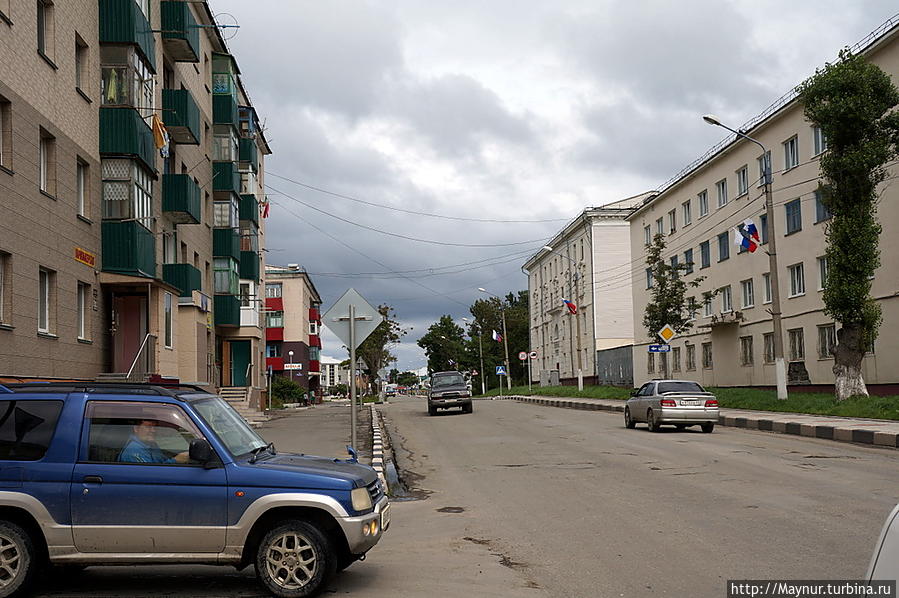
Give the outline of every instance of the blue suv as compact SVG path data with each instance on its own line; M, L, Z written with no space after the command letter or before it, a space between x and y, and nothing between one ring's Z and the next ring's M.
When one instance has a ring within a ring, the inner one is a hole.
M355 462L276 452L224 400L197 387L168 387L134 384L32 383L0 386L0 598L25 593L41 566L180 563L231 565L241 569L253 563L260 583L275 597L296 598L316 595L336 572L365 557L391 523L386 493L373 469Z

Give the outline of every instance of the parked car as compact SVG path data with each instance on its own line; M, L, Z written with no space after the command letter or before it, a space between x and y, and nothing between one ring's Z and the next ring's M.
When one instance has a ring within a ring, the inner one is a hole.
M895 506L886 519L873 553L866 577L866 581L878 580L895 582L899 577L899 505Z
M161 564L168 563L233 565L239 570L253 563L260 583L271 595L288 598L313 595L322 589L333 574L365 556L390 526L390 506L374 469L356 462L353 452L347 461L279 452L259 436L226 401L197 387L165 387L142 384L31 383L0 386L0 543L3 559L0 598L25 592L41 565Z
M653 380L645 384L626 401L624 416L626 428L633 429L639 421L647 423L648 429L657 433L662 425L674 425L680 430L688 426L699 425L704 433L711 433L718 421L719 412L717 398L696 382L681 380Z
M444 409L460 407L464 413L473 413L473 408L470 390L462 373L455 371L434 372L430 379L430 388L428 394L428 411L431 416L436 415L438 409Z

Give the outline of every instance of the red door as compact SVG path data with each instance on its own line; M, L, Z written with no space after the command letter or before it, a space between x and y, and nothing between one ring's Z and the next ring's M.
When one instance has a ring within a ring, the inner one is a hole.
M147 297L142 295L124 295L115 297L113 301L114 319L113 346L113 372L127 373L131 367L135 357L147 333Z

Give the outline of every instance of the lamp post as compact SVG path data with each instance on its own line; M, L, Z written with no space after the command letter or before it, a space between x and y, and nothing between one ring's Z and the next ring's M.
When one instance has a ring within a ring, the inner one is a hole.
M782 315L780 301L778 268L776 246L775 222L772 191L772 174L770 156L764 145L755 139L739 131L722 124L716 115L708 114L702 117L705 122L712 125L721 127L759 146L762 150L763 173L765 198L769 264L769 277L771 289L771 307L770 312L772 316L774 341L775 371L777 390L777 398L783 400L788 399L786 367L784 356L784 349L782 323Z
M293 358L294 352L295 351L292 350L288 351L289 361L289 362L292 366L293 362ZM290 370L290 378L291 382L293 382L294 372L293 368L291 367Z
M557 251L549 245L546 245L542 248L556 254L568 260L572 265L574 269L574 275L569 269L569 285L571 300L580 303L580 297L575 297L575 285L579 278L578 263L567 255ZM583 391L583 371L581 351L581 339L580 320L575 313L569 311L569 315L574 317L576 329L577 357L577 373L578 387L579 391ZM572 328L570 320L570 332L574 332ZM575 365L572 359L572 367Z
M506 329L505 309L501 298L487 291L486 289L479 287L478 290L499 300L502 320L505 363L507 385L507 389L511 394L511 384L510 379L511 375L508 348L508 339Z
M482 340L482 332L480 324L477 324L479 347L479 355L480 365L479 376L481 383L482 391L482 395L486 394L485 382L484 365L483 361ZM466 322L470 322L466 317L462 317L462 320Z

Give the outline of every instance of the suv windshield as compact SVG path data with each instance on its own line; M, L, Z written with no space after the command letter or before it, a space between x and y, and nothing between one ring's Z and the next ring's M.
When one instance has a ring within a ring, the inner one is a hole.
M659 383L657 393L660 394L668 392L705 392L702 386L701 387L698 383L685 381L683 382L663 382Z
M446 374L448 375L435 376L432 380L431 387L438 387L456 385L465 385L464 377L460 374Z
M207 399L202 399L192 403L197 412L234 457L245 455L258 448L268 445L228 403L219 397L215 396Z

